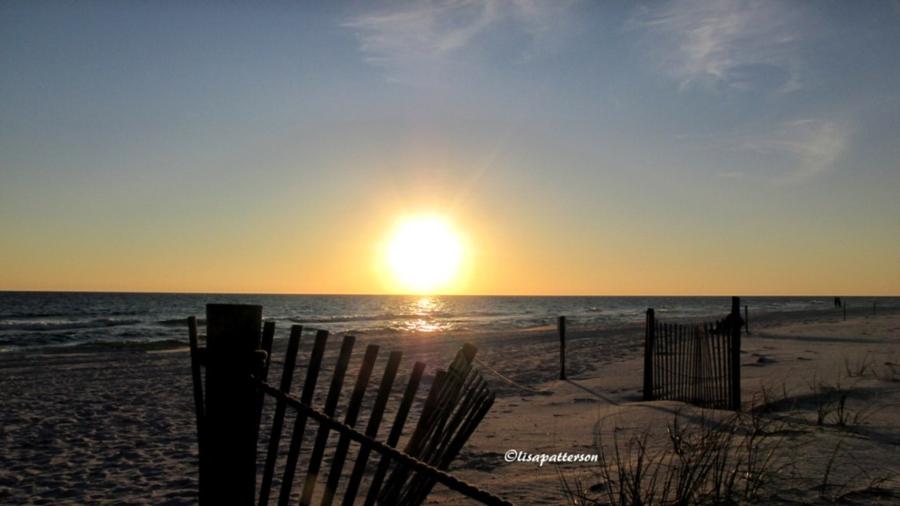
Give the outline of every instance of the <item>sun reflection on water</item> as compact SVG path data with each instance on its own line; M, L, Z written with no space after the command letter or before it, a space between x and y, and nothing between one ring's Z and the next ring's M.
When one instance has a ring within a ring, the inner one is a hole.
M430 312L434 310L437 306L438 302L436 298L427 296L419 297L415 303L415 307L420 311L425 312Z
M410 302L408 309L408 313L416 317L398 323L399 330L406 332L419 333L434 333L452 329L452 323L445 321L441 321L437 318L444 314L444 304L439 298L431 296L422 296Z

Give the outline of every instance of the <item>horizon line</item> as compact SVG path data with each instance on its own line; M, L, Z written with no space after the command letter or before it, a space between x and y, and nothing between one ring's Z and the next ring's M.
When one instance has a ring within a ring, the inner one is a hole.
M399 297L547 297L678 297L829 297L900 297L900 294L881 295L871 294L816 293L784 294L741 294L737 295L716 293L708 294L560 294L496 294L478 293L466 294L380 293L349 293L279 292L241 292L191 291L93 290L32 290L0 289L0 293L57 293L90 294L130 294L161 295L234 295L257 296L365 296L376 297L381 296L388 297L392 296Z

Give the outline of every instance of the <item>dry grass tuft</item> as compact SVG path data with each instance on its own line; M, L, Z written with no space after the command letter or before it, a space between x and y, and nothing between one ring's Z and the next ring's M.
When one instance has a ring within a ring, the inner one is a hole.
M772 436L783 430L783 422L754 413L731 415L722 420L713 420L703 412L696 422L687 423L677 412L666 428L666 442L655 447L651 445L652 436L649 430L623 440L615 430L610 441L598 440L596 444L599 460L596 473L601 485L586 489L580 481L560 475L561 490L568 503L579 505L595 504L628 505L683 504L720 504L759 500L768 494L767 487L773 477L791 467L790 452L785 451L784 438ZM602 490L602 500L589 498L591 490Z

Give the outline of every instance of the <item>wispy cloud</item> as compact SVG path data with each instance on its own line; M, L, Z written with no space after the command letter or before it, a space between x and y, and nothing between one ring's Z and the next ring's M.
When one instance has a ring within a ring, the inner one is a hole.
M755 175L765 177L777 183L792 183L806 181L833 168L847 146L852 130L845 125L834 121L818 119L805 119L783 122L764 132L734 136L724 144L727 150L749 158L752 170L729 169L719 175L724 177L735 178L751 177Z
M494 29L505 28L528 38L528 47L520 47L520 57L539 46L546 46L568 21L568 10L574 2L570 0L549 2L533 0L433 0L425 2L391 4L376 11L354 17L344 22L342 26L353 31L359 43L359 48L367 62L385 69L393 80L405 80L413 76L427 75L469 50L480 37L486 37Z
M646 55L654 64L677 81L682 89L697 86L709 86L745 89L764 84L783 91L795 89L802 84L801 62L797 56L797 50L813 23L813 17L807 12L802 12L802 5L771 0L674 0L666 4L643 8L628 24L629 28L644 31Z
M848 128L833 121L805 119L787 122L783 124L766 138L749 142L747 148L766 154L772 154L785 157L791 162L785 175L786 180L800 180L815 176L831 168L844 150L850 133Z
M652 63L651 67L672 79L680 89L761 91L782 94L786 92L807 89L814 78L806 59L823 33L824 20L804 3L769 0L673 0L664 4L649 4L641 8L628 22L629 31L638 35L643 55ZM788 184L808 180L833 168L847 147L852 133L847 122L828 119L835 115L816 110L802 113L794 119L763 120L736 126L737 131L717 133L703 145L705 149L720 151L735 162L718 175L728 178L764 178L776 183ZM764 108L772 102L758 103Z

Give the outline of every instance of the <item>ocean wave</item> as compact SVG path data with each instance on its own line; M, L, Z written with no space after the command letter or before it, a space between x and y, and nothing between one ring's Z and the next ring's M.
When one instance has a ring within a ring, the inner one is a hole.
M288 320L297 323L344 323L366 321L383 321L402 320L419 319L427 316L426 315L406 314L382 314L378 315L341 315L326 317L317 316L307 317L289 317ZM435 317L431 313L426 317Z
M150 313L146 310L122 310L118 311L112 311L101 315L110 316L135 316L144 315Z
M344 323L362 321L380 321L392 319L396 319L393 317L389 318L385 316L336 316L332 317L288 317L287 320L297 323Z
M32 350L30 349L80 350L100 349L107 350L149 350L179 348L187 346L187 342L183 339L164 338L156 339L97 339L84 341L70 338L66 339L46 339L43 334L40 339L26 341L6 339L0 339L0 353Z
M93 348L136 349L145 349L168 348L186 346L188 343L183 339L155 339L151 340L120 340L116 341L106 340L99 340L80 342L74 345L80 348L88 347Z
M131 319L115 319L102 318L97 319L78 321L33 321L29 322L19 321L4 321L0 322L0 331L49 331L74 330L120 326L133 325L141 323L141 320Z
M0 345L32 346L59 345L73 342L76 337L70 332L61 333L49 332L30 334L25 340L21 336L9 335L0 338Z
M13 319L17 318L21 319L26 318L43 318L66 317L71 317L72 313L46 312L13 311L13 312L0 314L0 319Z
M155 324L168 327L186 327L187 323L187 318L177 318L175 319L169 319L157 321ZM206 325L206 320L197 318L197 325Z
M494 317L515 316L516 313L505 312L487 311L453 312L447 311L436 311L434 312L410 313L388 313L364 315L346 315L324 316L294 317L287 317L286 319L295 323L346 323L366 321L380 322L381 321L397 321L427 319L437 320L441 319L458 318L477 318Z

